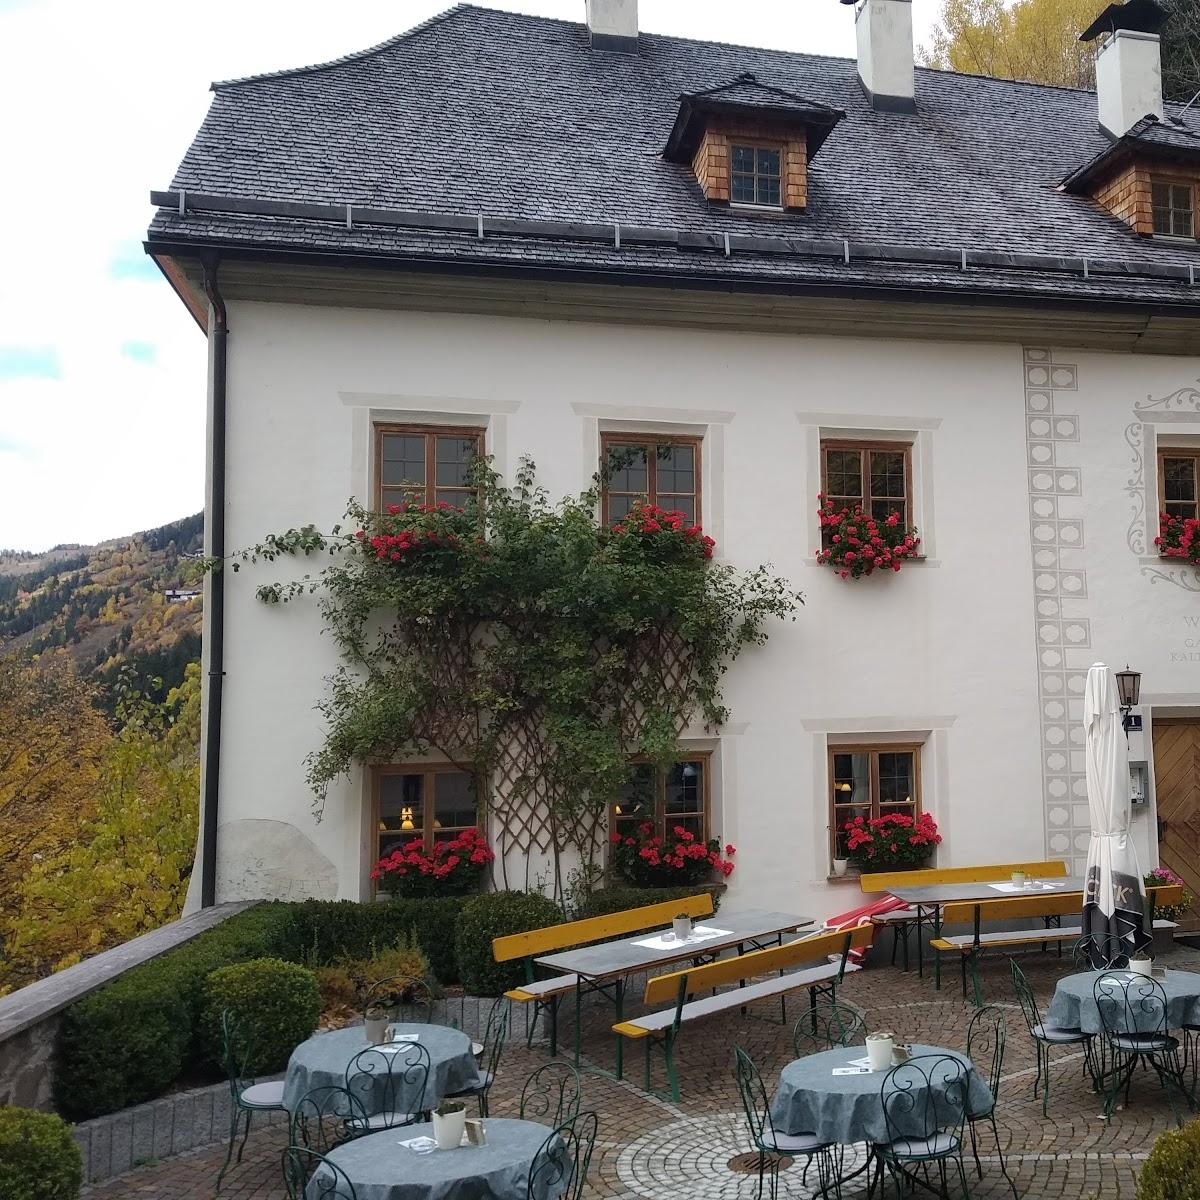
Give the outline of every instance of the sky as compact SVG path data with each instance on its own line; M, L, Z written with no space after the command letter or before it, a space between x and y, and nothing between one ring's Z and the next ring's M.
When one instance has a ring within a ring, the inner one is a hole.
M146 529L198 511L203 505L206 346L204 336L142 250L151 189L165 189L208 107L210 81L321 62L380 42L450 6L452 0L300 0L208 0L201 6L165 4L158 0L0 0L0 141L5 169L0 204L0 549L42 550L59 543L90 543ZM645 31L834 55L854 55L853 9L827 0L640 0L640 25ZM584 0L477 0L484 6L582 21ZM927 42L941 0L913 0L916 41Z

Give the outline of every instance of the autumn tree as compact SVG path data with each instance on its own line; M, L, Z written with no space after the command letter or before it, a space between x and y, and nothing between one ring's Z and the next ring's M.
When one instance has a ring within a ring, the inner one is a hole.
M1168 97L1185 103L1192 100L1200 90L1200 0L1170 0L1168 21L1162 32L1162 70L1164 94Z

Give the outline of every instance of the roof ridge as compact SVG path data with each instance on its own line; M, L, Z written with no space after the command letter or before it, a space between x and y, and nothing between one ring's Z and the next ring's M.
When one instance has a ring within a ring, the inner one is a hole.
M414 26L370 47L344 55L334 59L314 64L259 73L210 83L210 90L214 92L245 84L318 72L369 58L397 44L438 25L465 10L481 6L459 2L448 9L435 14Z

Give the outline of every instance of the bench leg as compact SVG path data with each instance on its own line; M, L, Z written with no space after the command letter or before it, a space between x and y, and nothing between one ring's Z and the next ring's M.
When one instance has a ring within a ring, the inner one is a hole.
M974 999L976 1008L981 1008L983 1003L982 996L981 981L979 971L979 961L981 957L980 953L976 952L971 954L971 971L974 989Z
M614 994L615 998L616 1023L623 1021L624 996L625 984L623 977L617 981ZM623 1079L623 1045L624 1039L616 1034L615 1060L616 1076L618 1080Z
M557 996L545 1005L549 1027L550 1051L551 1057L555 1057L557 1053L557 1020L559 1000Z
M668 1083L672 1100L677 1103L681 1100L679 1085L673 1053L674 1039L674 1033L668 1033L663 1043Z
M941 929L942 923L940 906L935 906L933 918L933 941L941 938ZM935 990L940 990L941 984L941 955L935 952L933 958Z
M577 1071L580 1065L581 1045L582 989L582 980L577 981L575 993L575 1042L574 1065Z

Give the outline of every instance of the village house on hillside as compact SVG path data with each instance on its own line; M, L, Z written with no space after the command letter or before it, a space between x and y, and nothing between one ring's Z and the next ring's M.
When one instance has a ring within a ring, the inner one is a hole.
M378 46L329 63L215 84L211 109L155 213L145 245L210 340L208 553L229 554L273 530L338 523L349 497L380 506L414 488L427 500L461 496L470 462L485 453L507 480L526 455L553 496L580 493L615 446L626 454L600 502L604 520L620 520L638 498L683 512L715 539L717 559L747 567L766 561L804 593L806 607L738 661L726 682L727 725L683 731L678 762L649 781L648 815L737 844L730 894L745 904L823 915L848 907L832 864L846 852L837 829L856 815L932 813L942 833L936 865L1063 857L1082 871L1089 835L1080 714L1086 669L1097 658L1144 673L1130 741L1138 854L1177 870L1200 893L1200 576L1188 549L1200 502L1200 281L1196 278L1200 111L1163 103L1155 6L1144 0L1098 12L1096 93L915 69L909 0L864 0L856 14L858 61L694 41L638 30L636 0L588 0L582 24L461 5ZM314 602L273 609L257 602L253 572L220 573L205 583L205 781L197 904L255 896L370 898L375 860L402 840L482 822L512 877L535 882L544 868L515 811L474 809L472 780L438 758L361 765L333 786L317 823L304 760L324 736L317 705L339 660ZM902 569L843 579L817 515L825 499L896 520L922 540Z

